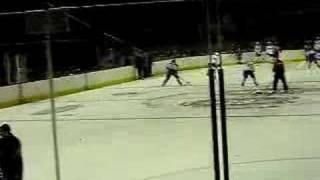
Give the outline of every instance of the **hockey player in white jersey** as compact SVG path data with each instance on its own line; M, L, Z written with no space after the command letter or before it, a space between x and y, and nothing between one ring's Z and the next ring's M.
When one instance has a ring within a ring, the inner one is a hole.
M167 74L166 72L166 77L162 84L162 86L165 86L167 82L168 82L172 75L173 76L174 76L179 84L182 86L183 85L178 74L178 70L179 68L178 64L177 64L175 59L172 59L166 66Z
M258 40L255 44L254 48L255 56L255 60L259 61L263 59L262 55L263 53L263 49L262 45Z
M262 45L258 40L255 44L254 49L255 53L255 57L261 57L262 55Z
M276 44L278 43L274 43L270 41L268 41L266 47L266 53L273 61L276 58L278 58L280 54L280 49L279 45Z
M250 76L252 79L255 85L255 86L259 86L258 85L255 74L255 66L253 60L249 60L245 62L243 70L243 79L241 85L241 86L245 86L245 83L248 77Z
M315 57L316 53L316 51L314 49L313 42L311 41L305 41L304 50L305 50L306 64L308 64L308 69L310 69L312 64L313 63L315 63L320 69L320 66Z

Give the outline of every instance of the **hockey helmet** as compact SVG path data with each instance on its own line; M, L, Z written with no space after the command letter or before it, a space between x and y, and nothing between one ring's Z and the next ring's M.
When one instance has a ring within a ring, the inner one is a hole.
M268 42L265 44L269 45L273 45L274 44L270 41L266 41Z
M5 123L3 123L0 127L0 131L3 132L11 132L11 128L9 124Z

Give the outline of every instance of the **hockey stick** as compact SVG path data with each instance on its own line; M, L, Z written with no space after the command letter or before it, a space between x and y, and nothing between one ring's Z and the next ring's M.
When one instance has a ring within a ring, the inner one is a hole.
M187 85L192 85L190 81L186 81L183 77L180 76L179 78Z

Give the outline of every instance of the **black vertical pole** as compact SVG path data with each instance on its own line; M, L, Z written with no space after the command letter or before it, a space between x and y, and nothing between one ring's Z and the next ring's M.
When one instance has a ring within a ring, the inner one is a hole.
M51 109L52 130L53 136L54 153L55 165L56 180L61 180L60 162L58 145L57 124L56 112L55 108L54 89L54 80L53 82L54 75L51 46L51 31L52 26L51 13L49 8L48 8L46 13L48 25L45 34L46 41L45 39L45 45L46 51L45 51L47 62L48 79L49 85L49 89L50 93L49 93Z
M229 180L229 167L228 148L227 129L227 124L226 119L227 121L226 114L225 96L224 81L224 71L220 64L220 67L218 68L219 84L220 103L221 120L221 124L222 142L223 155L224 173L224 180Z
M221 0L216 0L216 21L217 25L216 30L217 48L220 53L219 54L219 62L218 69L219 85L220 105L221 125L222 143L223 163L224 170L223 175L224 173L224 180L229 180L229 168L228 147L227 135L226 108L225 99L224 78L224 71L222 67L222 53L221 53L223 46L222 42L223 40L222 32L221 11Z
M215 74L216 72L211 63L209 63L209 68L208 72L210 89L211 107L211 123L212 129L211 127L212 132L213 150L214 171L215 175L215 180L220 180L221 175L220 172L220 168L219 147L218 125L217 120L216 97L215 78Z
M208 44L208 51L209 61L208 68L209 84L210 88L209 89L210 93L211 105L211 125L213 148L213 159L214 165L213 163L214 168L215 180L220 180L221 175L220 171L219 144L219 138L218 133L219 135L218 126L217 112L216 105L216 100L215 75L216 71L215 70L214 64L212 62L212 49L211 28L211 21L208 0L204 0L205 11L206 15L207 38Z

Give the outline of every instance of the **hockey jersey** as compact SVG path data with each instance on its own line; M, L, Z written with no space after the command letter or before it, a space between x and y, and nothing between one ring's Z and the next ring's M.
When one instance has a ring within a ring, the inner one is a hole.
M314 53L314 57L316 60L320 60L320 51L315 51Z
M307 50L305 53L307 57L314 57L316 53L316 50L315 52L312 48L311 50Z
M279 55L280 51L280 47L275 45L269 45L267 46L266 47L266 53L271 56L275 56Z
M315 40L314 43L314 50L319 51L320 51L320 40Z
M273 55L275 51L275 47L273 45L270 45L266 46L266 53L269 55Z
M278 60L274 62L273 71L274 72L277 74L284 74L285 73L285 69L283 61L279 60Z
M258 44L260 45L255 45L254 49L255 53L260 54L262 53L262 45Z
M246 71L255 71L255 66L253 62L252 61L248 61L244 66L243 70Z
M215 65L217 65L219 62L219 56L217 55L212 55L211 58L211 63Z
M178 69L178 65L176 63L172 62L171 62L166 65L166 69L170 71L177 71Z

